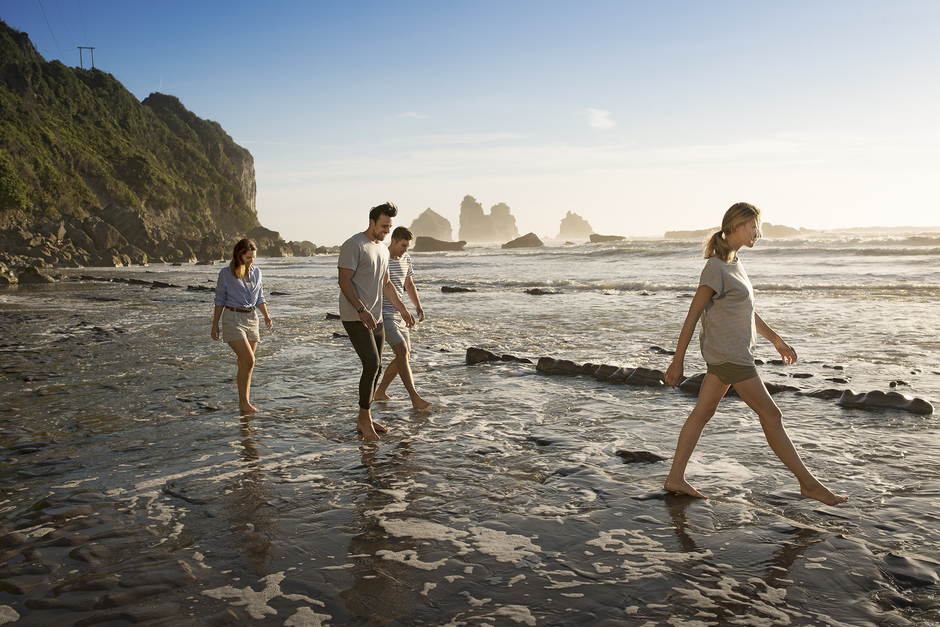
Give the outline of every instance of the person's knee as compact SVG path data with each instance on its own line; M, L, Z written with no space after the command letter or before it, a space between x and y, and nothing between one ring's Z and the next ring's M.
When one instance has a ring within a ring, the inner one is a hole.
M772 409L768 409L760 413L759 416L760 421L764 424L775 426L782 424L782 412L775 405Z
M397 358L404 361L408 359L409 355L408 347L406 342L401 342L393 347L393 351L396 357Z

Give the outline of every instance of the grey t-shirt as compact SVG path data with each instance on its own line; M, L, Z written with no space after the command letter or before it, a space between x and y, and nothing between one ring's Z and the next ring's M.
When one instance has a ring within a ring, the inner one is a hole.
M337 267L354 270L352 281L358 297L377 322L382 323L382 287L388 270L389 250L382 242L375 243L363 233L358 233L342 244ZM351 322L360 320L359 315L355 308L340 290L339 308L341 320Z
M719 365L728 363L753 366L756 341L756 330L753 288L740 261L728 263L717 257L711 257L707 261L700 278L700 286L707 285L717 292L707 305L701 319L700 347L706 364Z

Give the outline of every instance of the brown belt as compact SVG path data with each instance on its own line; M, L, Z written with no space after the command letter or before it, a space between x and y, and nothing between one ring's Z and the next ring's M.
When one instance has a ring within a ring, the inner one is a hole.
M236 308L228 306L225 306L225 309L241 313L251 313L255 310L251 309L252 310L246 309Z

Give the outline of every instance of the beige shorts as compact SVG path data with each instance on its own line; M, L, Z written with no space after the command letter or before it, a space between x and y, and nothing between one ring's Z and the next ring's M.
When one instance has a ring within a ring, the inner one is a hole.
M750 366L730 363L723 364L713 365L707 364L707 373L717 376L722 383L726 385L732 385L736 383L745 381L760 375L754 365Z
M224 309L222 315L222 339L227 343L244 339L250 342L256 342L260 341L259 325L259 318L257 310L247 313L243 313Z

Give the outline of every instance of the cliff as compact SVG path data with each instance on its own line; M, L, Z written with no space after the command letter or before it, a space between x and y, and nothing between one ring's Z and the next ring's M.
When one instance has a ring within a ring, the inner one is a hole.
M155 93L140 103L115 77L98 69L70 68L58 61L45 62L26 35L0 21L0 258L0 263L79 266L140 264L149 260L190 261L200 258L217 259L229 254L234 241L259 224L256 209L256 187L253 156L234 142L218 123L198 118L173 96Z
M519 236L518 230L510 209L505 203L499 203L491 208L490 214L485 213L481 204L473 196L466 195L461 203L459 236L461 240L476 242L491 242L512 240Z

